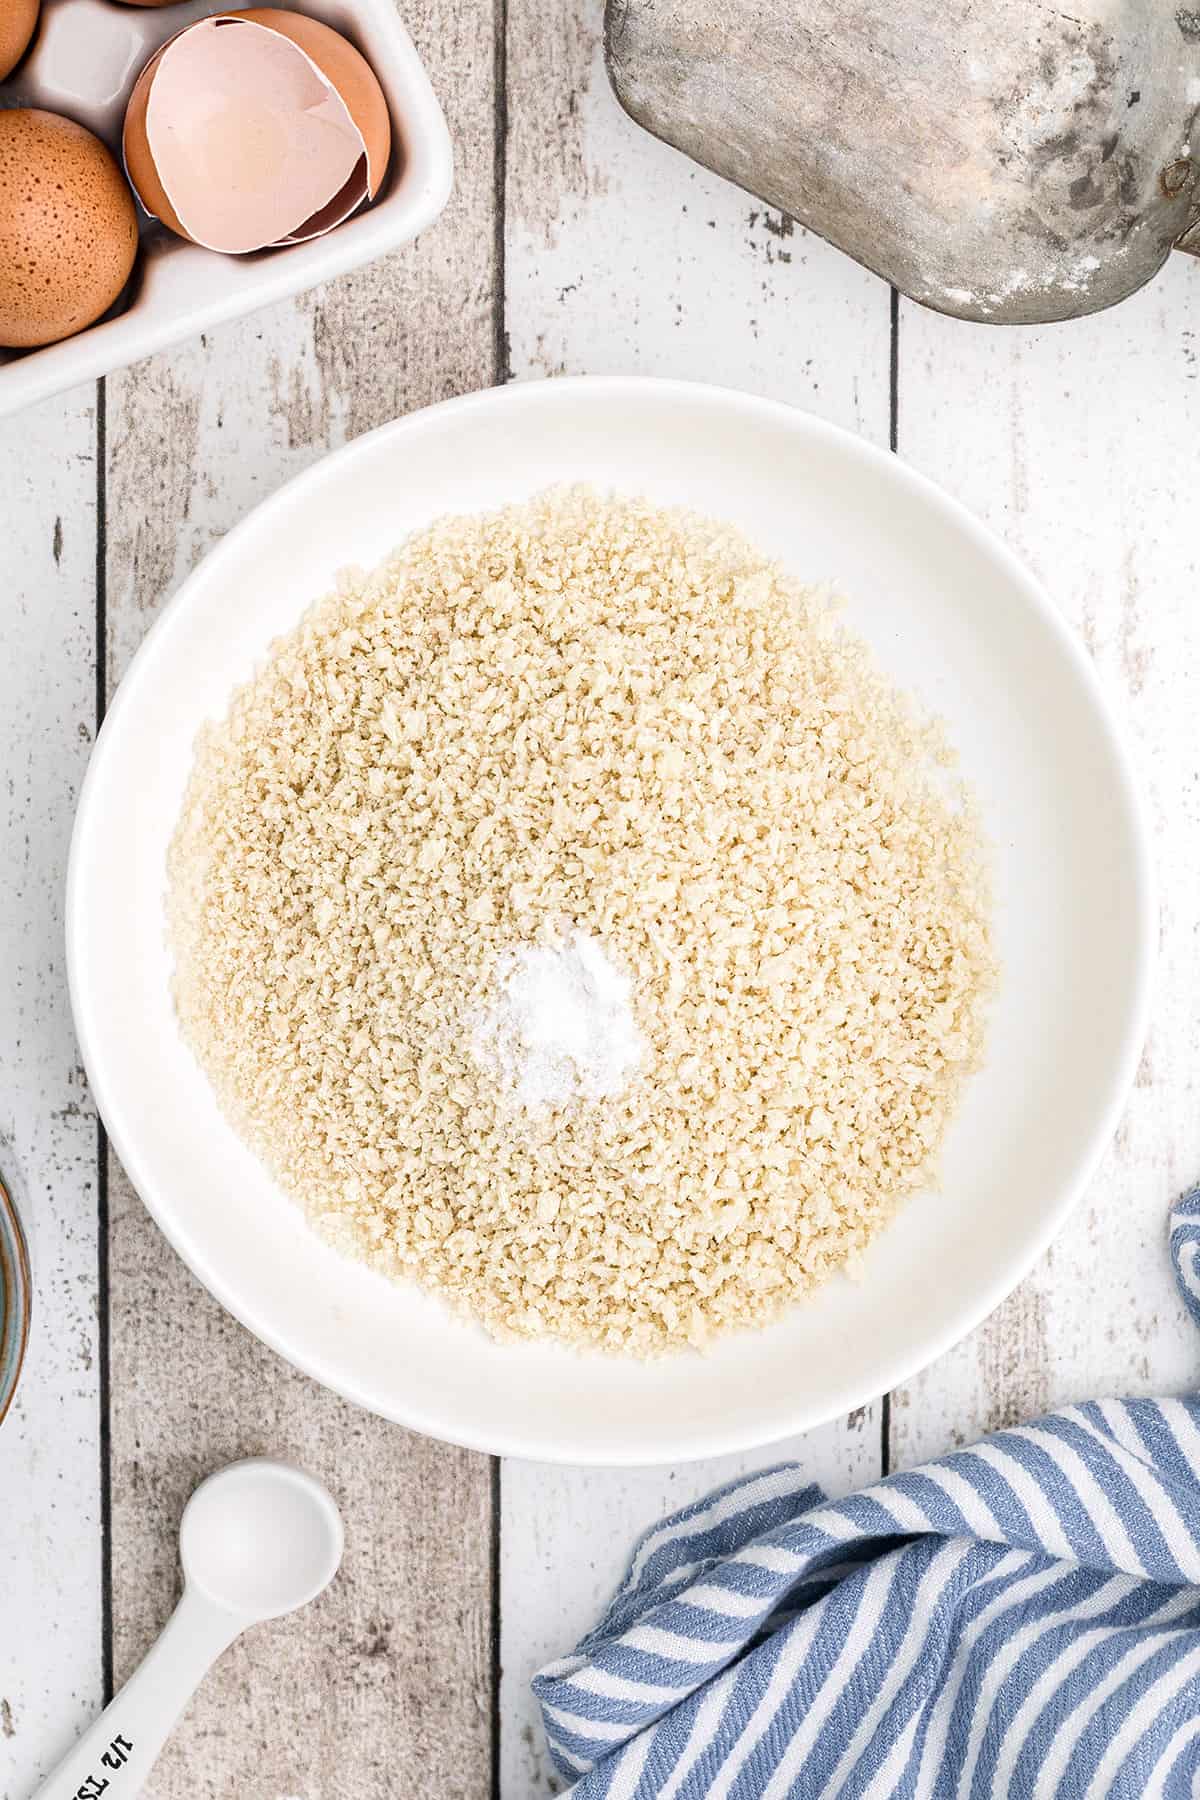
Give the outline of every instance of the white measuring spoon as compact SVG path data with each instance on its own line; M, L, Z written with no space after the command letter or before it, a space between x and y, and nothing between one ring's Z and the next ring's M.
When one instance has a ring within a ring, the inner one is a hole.
M114 1800L127 1800L140 1791L175 1721L218 1655L249 1625L290 1613L315 1598L336 1574L343 1550L343 1527L335 1502L320 1481L285 1463L252 1458L231 1465L207 1478L191 1495L180 1524L180 1551L184 1577L183 1596L160 1636L130 1680L40 1788L33 1800L96 1800L108 1790Z

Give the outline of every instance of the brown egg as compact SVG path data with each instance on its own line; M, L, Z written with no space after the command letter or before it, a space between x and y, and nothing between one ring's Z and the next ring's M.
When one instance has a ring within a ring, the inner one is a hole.
M0 0L0 79L6 78L21 58L31 39L38 20L40 0Z
M122 291L132 269L138 241L136 212L132 196L114 158L100 140L74 121L37 109L0 110L0 346L29 347L55 342L84 328L104 313Z

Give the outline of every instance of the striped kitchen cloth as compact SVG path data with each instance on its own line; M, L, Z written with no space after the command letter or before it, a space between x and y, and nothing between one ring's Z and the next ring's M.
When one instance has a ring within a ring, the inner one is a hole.
M1086 1402L830 1503L789 1464L740 1480L666 1519L642 1538L610 1611L574 1654L548 1666L533 1680L552 1754L574 1800L872 1800L911 1795L950 1800L1200 1796L1200 1399ZM1200 1188L1171 1212L1171 1248L1181 1289L1200 1324Z

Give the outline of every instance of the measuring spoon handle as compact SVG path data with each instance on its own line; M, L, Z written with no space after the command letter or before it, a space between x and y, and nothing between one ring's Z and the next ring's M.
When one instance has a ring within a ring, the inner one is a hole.
M38 1789L34 1800L130 1800L140 1792L171 1728L215 1659L243 1629L247 1620L217 1608L197 1594L187 1589L155 1644L120 1692Z

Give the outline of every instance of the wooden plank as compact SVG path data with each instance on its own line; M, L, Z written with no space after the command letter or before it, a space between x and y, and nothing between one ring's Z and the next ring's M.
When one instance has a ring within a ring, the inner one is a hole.
M76 1048L67 998L62 939L63 885L74 804L91 744L95 714L96 427L94 390L89 388L7 420L0 428L0 564L5 695L0 714L0 944L0 1167L23 1175L35 1281L33 1338L24 1378L0 1437L0 1600L4 1645L0 1658L0 1795L9 1800L26 1795L96 1709L102 1692L95 1122Z
M174 1533L184 1497L201 1474L237 1455L266 1451L291 1456L327 1479L345 1510L348 1552L338 1582L313 1608L245 1639L224 1658L168 1747L147 1791L156 1800L231 1794L369 1800L419 1785L430 1793L474 1800L491 1792L491 1467L487 1460L412 1436L347 1406L292 1371L232 1322L185 1272L114 1165L111 1182L113 1617L116 1675L125 1675L167 1616L176 1583ZM209 545L261 496L334 444L410 408L491 381L494 372L493 25L491 7L422 0L404 12L449 115L457 150L457 188L445 217L419 244L289 305L143 365L109 382L109 677L115 681L159 604Z
M521 378L562 373L640 373L723 383L783 399L887 443L889 426L889 290L878 279L740 190L701 169L636 126L620 109L606 81L601 44L602 8L589 0L507 0L506 324L513 374Z
M1001 531L1036 572L1090 649L1106 687L1129 723L1157 848L1161 889L1161 943L1158 986L1148 1044L1121 1129L1068 1228L1020 1289L973 1337L893 1399L894 1451L906 1466L988 1429L1070 1399L1108 1392L1151 1392L1194 1387L1198 1343L1173 1286L1163 1231L1170 1199L1200 1175L1200 1124L1195 1053L1195 998L1200 982L1195 896L1200 890L1200 819L1194 672L1200 665L1200 543L1194 529L1200 266L1180 256L1153 285L1120 307L1090 320L1036 330L974 329L905 306L900 333L899 449Z
M347 1546L341 1574L324 1596L299 1615L254 1629L221 1659L161 1758L146 1792L150 1797L263 1795L265 1800L382 1800L404 1790L418 1764L433 1794L480 1800L490 1792L491 1627L489 1561L491 1490L488 1460L402 1431L346 1403L294 1371L232 1321L183 1267L122 1177L112 1183L114 1632L118 1681L128 1673L162 1625L175 1593L177 1522L189 1492L207 1472L243 1455L268 1454L292 1460L326 1480L344 1512Z
M886 444L889 430L889 293L885 286L825 245L645 134L621 113L607 85L600 41L602 9L591 0L509 0L507 41L506 322L512 373L519 378L566 373L640 373L705 379L784 398ZM637 1533L663 1514L742 1470L793 1457L832 1491L845 1492L880 1472L881 1420L877 1406L830 1427L762 1452L674 1469L583 1471L509 1462L503 1467L501 1515L501 1791L506 1800L527 1800L556 1791L527 1682L538 1665L571 1647L610 1597Z

